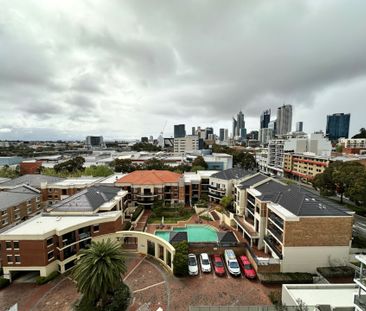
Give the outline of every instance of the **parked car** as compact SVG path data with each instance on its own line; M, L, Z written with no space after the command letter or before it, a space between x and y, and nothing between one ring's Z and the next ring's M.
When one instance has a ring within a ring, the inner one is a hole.
M256 273L250 262L246 256L239 256L238 261L244 275L249 279L255 279L256 277Z
M240 276L241 274L239 265L235 255L234 251L230 249L226 249L224 253L225 261L227 268L230 274L234 276Z
M226 274L225 271L224 263L222 259L221 255L215 254L213 255L212 256L212 263L214 270L215 274L219 276L223 276Z
M211 271L211 265L209 257L207 253L201 253L200 255L201 271L204 272L210 273Z
M198 275L198 266L197 259L195 254L189 254L188 257L188 269L189 275Z

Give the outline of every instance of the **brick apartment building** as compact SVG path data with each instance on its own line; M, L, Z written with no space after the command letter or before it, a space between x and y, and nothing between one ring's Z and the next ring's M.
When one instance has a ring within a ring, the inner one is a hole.
M67 198L86 188L90 187L97 184L101 182L106 178L102 177L98 177L94 178L95 177L83 176L85 177L71 178L65 179L58 181L49 183L44 181L41 185L42 200L46 202L50 205L54 204L59 201Z
M314 154L302 153L296 154L288 153L284 153L284 161L283 168L285 177L288 177L307 182L312 180L317 174L323 173L325 169L329 166L330 162L330 158L328 157L319 156Z
M63 273L74 266L78 251L86 247L93 238L116 232L122 229L122 211L114 211L86 216L72 215L74 216L40 215L32 218L0 234L1 252L1 260L4 273L4 277L12 279L12 273L19 271L39 271L41 276L46 276L55 270Z
M42 211L43 206L41 202L41 196L40 191L29 186L22 185L11 189L0 191L0 231L4 229L27 219Z
M353 213L346 210L337 204L329 201L307 190L294 186L282 184L278 181L261 174L257 174L235 186L235 204L237 213L234 217L235 226L241 231L251 246L268 253L270 261L280 264L280 272L315 272L317 267L338 264L343 264L348 261L349 254L352 237Z

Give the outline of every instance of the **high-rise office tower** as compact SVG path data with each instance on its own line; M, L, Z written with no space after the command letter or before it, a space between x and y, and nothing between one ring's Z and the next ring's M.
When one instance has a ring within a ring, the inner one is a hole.
M222 143L224 141L225 135L225 129L224 128L220 128L219 133L219 139Z
M208 137L212 137L213 136L214 132L213 128L211 127L206 127L206 135L205 139L211 139ZM212 136L208 136L211 135L212 135Z
M347 138L348 138L349 134L350 114L338 113L335 114L327 116L326 135L329 139L329 140L333 141L337 140L342 137Z
M271 110L267 110L263 111L263 112L260 117L260 129L264 128L268 128L268 125L270 121Z
M192 135L195 135L196 134L196 130L195 127L192 127Z
M292 105L283 105L277 109L277 127L276 131L277 135L284 135L291 131L292 127Z
M174 125L174 138L186 137L184 136L186 136L185 125L186 124L180 124L178 125Z
M272 120L274 121L270 121L268 124L268 128L273 130L273 135L277 134L276 133L277 127L277 120Z
M232 133L233 138L235 138L237 135L237 122L235 118L233 117Z
M303 132L303 122L301 121L297 122L296 123L296 132Z
M224 129L224 141L227 142L229 137L229 133L228 129Z
M237 136L241 136L241 131L242 133L241 129L245 128L244 114L240 111L237 116Z

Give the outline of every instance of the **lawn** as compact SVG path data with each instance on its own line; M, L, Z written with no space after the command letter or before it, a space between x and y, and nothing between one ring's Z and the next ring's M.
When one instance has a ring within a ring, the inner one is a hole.
M183 221L187 220L195 213L193 209L191 208L183 207L179 207L181 208L165 208L153 209L153 212L149 218L148 221L149 224L156 223L161 223L162 219L163 216L164 218L164 223L175 223L179 221Z

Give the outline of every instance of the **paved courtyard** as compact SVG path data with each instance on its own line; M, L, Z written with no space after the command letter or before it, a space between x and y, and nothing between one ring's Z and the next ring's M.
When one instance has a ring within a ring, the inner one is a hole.
M274 290L278 292L279 288L267 288L257 281L250 281L244 278L234 278L230 276L219 278L213 273L179 279L174 277L154 260L143 256L130 254L127 258L128 270L124 278L133 293L133 300L130 310L135 311L143 311L156 310L159 306L166 310L188 310L188 305L267 305L271 304L267 294ZM74 284L68 277L62 276L52 282L42 286L27 283L23 284L15 283L0 291L0 310L5 310L18 301L20 311L31 310L58 310L62 311L71 310L73 302L79 297Z

